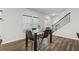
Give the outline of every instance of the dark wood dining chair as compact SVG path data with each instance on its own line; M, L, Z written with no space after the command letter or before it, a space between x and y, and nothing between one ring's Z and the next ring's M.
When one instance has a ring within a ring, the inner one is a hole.
M2 39L0 39L0 46L2 42Z
M79 33L76 33L78 38L79 38Z
M39 45L40 45L39 50L41 49L42 45L45 40L45 37L47 39L50 33L50 32L51 31L46 29L43 34L41 38L42 39ZM49 44L48 42L47 44Z
M28 39L30 40L34 40L33 39L32 31L28 30L26 32L26 50L28 50Z

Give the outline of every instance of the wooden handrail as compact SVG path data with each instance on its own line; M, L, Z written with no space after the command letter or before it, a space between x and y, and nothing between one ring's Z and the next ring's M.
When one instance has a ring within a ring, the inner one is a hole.
M54 24L54 25L61 21L63 19L70 14L72 13L70 12L67 14Z

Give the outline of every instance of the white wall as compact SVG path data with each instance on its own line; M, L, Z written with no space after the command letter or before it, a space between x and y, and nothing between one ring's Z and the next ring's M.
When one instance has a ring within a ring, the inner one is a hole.
M4 11L3 12L2 16L4 21L0 21L0 33L1 37L3 40L3 44L8 42L15 41L19 39L21 39L25 38L25 33L24 35L23 29L22 16L24 13L26 15L37 16L41 18L41 25L43 29L44 21L46 15L41 14L37 12L27 9L17 8L18 9L14 8L9 8L11 9L5 8L0 9Z
M67 9L71 12L70 19L70 23L66 25L60 29L53 33L53 35L55 35L68 38L74 39L78 39L76 35L76 31L77 32L79 33L79 9L71 8L72 9ZM56 17L54 20L55 22ZM57 17L57 19L58 19L58 18Z
M51 22L54 24L67 14L69 11L70 13L70 9L66 9L66 10L62 12L57 15L52 17L53 21Z
M50 27L51 29L52 25L52 17L48 16L46 16L46 18L44 22L45 22L44 27Z

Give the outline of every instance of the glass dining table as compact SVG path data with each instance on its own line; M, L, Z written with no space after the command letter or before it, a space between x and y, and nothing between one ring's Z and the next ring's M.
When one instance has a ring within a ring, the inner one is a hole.
M37 46L38 48L37 43L38 45L37 39L42 38L43 38L44 34L45 36L45 31L41 31L37 32L38 31L34 31L32 32L34 44L34 51L37 51ZM50 36L50 43L52 43L52 30L46 30L50 33L47 34ZM26 34L26 52L28 49L28 40L29 40Z

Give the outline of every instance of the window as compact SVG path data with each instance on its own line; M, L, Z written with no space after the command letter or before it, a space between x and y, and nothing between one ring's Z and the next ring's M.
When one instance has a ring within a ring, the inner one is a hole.
M41 29L40 22L40 18L38 17L33 17L33 28L36 28L36 32L39 32Z
M23 22L24 26L23 26L25 31L28 30L32 30L32 28L36 28L37 32L38 31L41 29L40 24L40 18L39 17L35 17L24 15L23 18Z
M2 20L2 14L3 10L0 10L0 20Z
M49 22L47 18L45 21L44 19L45 23L44 25L45 29L47 27L49 27L48 21Z
M23 16L23 27L25 31L28 30L32 30L32 17L30 16Z

